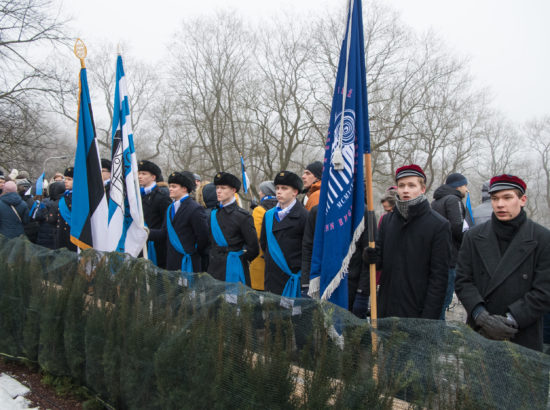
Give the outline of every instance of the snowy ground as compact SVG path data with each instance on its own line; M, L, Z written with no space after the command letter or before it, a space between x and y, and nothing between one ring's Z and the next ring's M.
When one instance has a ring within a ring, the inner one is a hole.
M4 373L0 374L0 375L0 410L14 410L27 409L31 408L30 403L25 397L31 390L10 376Z

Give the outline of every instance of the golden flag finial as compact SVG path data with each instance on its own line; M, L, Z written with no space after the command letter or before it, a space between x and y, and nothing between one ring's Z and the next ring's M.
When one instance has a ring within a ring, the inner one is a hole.
M87 49L85 45L82 40L79 38L75 41L74 52L75 56L80 59L82 69L83 68L85 68L85 64L84 59L86 58L87 54Z

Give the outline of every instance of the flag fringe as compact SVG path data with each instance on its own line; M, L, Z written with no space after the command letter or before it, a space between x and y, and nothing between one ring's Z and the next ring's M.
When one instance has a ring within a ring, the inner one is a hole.
M339 271L334 277L323 293L321 297L322 300L327 300L331 297L333 292L337 289L344 277L347 273L350 261L352 257L356 250L356 243L361 236L364 230L365 220L364 215L362 219L355 231L348 252L342 263L341 267Z
M308 292L308 296L315 299L319 299L320 293L320 276L310 279Z

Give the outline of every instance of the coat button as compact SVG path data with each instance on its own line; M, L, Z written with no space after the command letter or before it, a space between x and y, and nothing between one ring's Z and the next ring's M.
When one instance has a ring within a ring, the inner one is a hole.
M528 279L528 275L527 274L523 274L522 277L523 279L527 280Z

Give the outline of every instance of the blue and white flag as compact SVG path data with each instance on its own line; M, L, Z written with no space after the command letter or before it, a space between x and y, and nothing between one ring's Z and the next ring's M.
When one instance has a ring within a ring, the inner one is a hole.
M241 155L240 159L241 161L241 171L242 177L243 189L244 193L247 193L248 192L249 180L246 171L244 161L242 154Z
M363 154L370 151L363 31L361 0L350 0L349 5L346 32L342 45L332 105L328 135L325 150L324 164L316 224L310 276L310 287L309 294L313 296L320 294L321 298L332 302L344 308L348 308L348 287L347 278L349 262L356 248L356 243L364 229L365 200L363 158Z
M44 171L37 180L36 183L36 187L35 192L37 196L42 195L43 195L43 186L45 174L45 171Z
M122 60L120 54L117 58L115 93L113 107L112 142L112 157L111 182L109 200L109 219L108 226L109 238L108 247L110 251L126 252L136 257L144 247L148 235L144 227L144 220L138 178L138 166L134 147L128 96Z
M107 250L107 224L108 210L101 172L101 166L91 106L91 101L87 81L86 68L81 68L80 76L79 109L77 127L77 146L75 158L72 203L70 241L82 249L93 248L99 250Z

